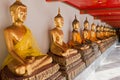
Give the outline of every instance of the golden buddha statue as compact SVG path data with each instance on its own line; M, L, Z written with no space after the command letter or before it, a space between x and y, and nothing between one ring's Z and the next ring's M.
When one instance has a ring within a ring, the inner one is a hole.
M113 35L116 36L116 30L114 28Z
M72 33L72 39L69 43L72 48L81 49L81 50L88 49L90 47L87 45L83 44L83 40L82 39L79 31L80 25L79 21L77 19L75 15L75 18L73 22L72 23L73 30Z
M58 15L54 18L55 28L50 31L50 35L51 41L50 51L54 54L59 56L63 56L66 57L72 54L77 53L77 50L71 49L69 49L67 44L63 41L63 37L64 35L62 29L61 31L62 26L63 28L64 20L60 13L60 7L58 10Z
M103 30L104 32L104 36L106 40L108 38L107 33L107 27L105 26Z
M10 6L10 11L12 18L13 24L8 27L4 30L4 35L5 37L8 50L9 53L2 66L2 70L5 66L9 67L7 68L16 75L21 76L25 76L30 75L36 70L52 62L52 58L45 54L42 54L36 46L36 44L34 44L34 40L32 36L31 31L24 25L24 21L26 18L27 11L27 7L23 4L22 4L20 0L16 0L16 2Z
M82 40L79 30L79 26L80 26L79 22L76 17L75 15L75 18L73 22L72 23L73 28L72 35L72 40L74 43L74 45L81 44L82 44Z
M83 37L83 41L84 43L89 44L91 43L90 38L91 34L90 36L90 30L88 30L89 26L89 21L88 23L87 17L84 23L84 24Z
M108 27L107 31L108 39L110 37L109 33L111 32L109 32L110 28Z
M101 40L100 30L100 26L98 24L96 28L97 32L96 30L96 35L98 40Z
M97 41L96 34L96 25L93 23L91 26L91 35L90 39L92 42L96 42Z
M103 32L104 26L102 24L100 27L100 36L102 37L100 37L103 41L104 37L104 30Z
M108 33L109 34L108 30L109 32L109 28L107 27L105 27L105 35L107 39L109 37Z
M109 28L109 37L111 37L111 28Z
M96 35L97 41L96 41L98 44L102 42L101 33L101 26L97 25L96 28Z

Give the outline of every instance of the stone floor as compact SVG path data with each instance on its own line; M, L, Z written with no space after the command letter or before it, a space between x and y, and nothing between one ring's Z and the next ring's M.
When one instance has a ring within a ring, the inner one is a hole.
M114 48L110 53L108 57L104 60L100 66L100 67L97 68L95 72L91 74L92 75L88 77L88 80L120 80L120 44L117 44Z

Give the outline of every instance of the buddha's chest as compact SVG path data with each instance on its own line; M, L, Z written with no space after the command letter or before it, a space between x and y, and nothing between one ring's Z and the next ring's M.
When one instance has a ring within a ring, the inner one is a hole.
M23 38L26 32L25 30L15 30L11 33L12 35L13 41L16 42L21 41Z
M62 42L63 40L63 32L62 31L59 31L55 32L55 37L57 42Z
M93 31L91 31L91 37L96 37L96 33Z
M83 33L83 35L85 39L89 39L90 35L90 32L86 30L84 30Z

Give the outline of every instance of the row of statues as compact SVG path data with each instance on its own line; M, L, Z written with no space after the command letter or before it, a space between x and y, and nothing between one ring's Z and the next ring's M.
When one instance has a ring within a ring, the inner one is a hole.
M51 31L50 29L50 38L51 42L50 47L50 54L53 54L56 58L56 56L59 58L55 59L54 59L47 54L43 54L36 45L35 41L29 28L24 25L24 20L25 22L27 11L27 7L19 0L15 0L17 1L10 6L10 11L12 18L12 25L11 25L4 30L4 34L8 51L9 53L2 66L1 73L1 75L4 74L4 68L5 70L7 65L8 70L17 76L29 76L39 69L40 69L47 66L45 65L53 64L54 61L57 62L57 59L60 58L64 61L64 58L66 61L67 59L69 64L73 64L74 61L80 62L78 63L83 62L79 56L83 54L88 55L87 52L83 52L87 50L88 50L89 54L93 54L88 56L93 56L94 54L92 50L93 48L92 44L94 43L92 42L99 44L103 42L104 42L104 40L112 36L114 36L116 35L116 31L114 29L107 27L97 25L97 28L94 22L91 26L91 30L87 29L89 28L89 23L87 19L85 20L84 25L84 29L82 33L83 36L82 37L79 31L80 25L80 24L76 17L76 15L74 20L72 23L73 30L72 33L71 40L67 43L64 42L63 37L64 35L62 29L64 22L64 20L60 13L60 7L58 10L58 15L54 17L55 29L54 27ZM56 69L53 65L52 70L54 71L53 74L50 75L46 71L46 75L49 75L48 77L41 79L37 79L40 80L44 80L50 77L51 76L55 75L56 72L58 72L59 68L58 64L55 63L56 66L57 64L57 68ZM73 55L77 57L76 60L72 57ZM5 74L3 79L2 77L2 80L4 80L5 76ZM11 80L12 79L6 78L9 80ZM72 59L70 63L70 61L71 57ZM62 61L58 61L61 62L62 64ZM84 66L85 68L85 63Z

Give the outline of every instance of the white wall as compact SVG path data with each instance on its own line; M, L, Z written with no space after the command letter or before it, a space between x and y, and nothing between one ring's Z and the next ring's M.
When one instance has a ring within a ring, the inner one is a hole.
M63 29L64 33L64 41L66 42L68 41L70 37L70 36L69 32L70 33L72 29L72 25L71 25L74 18L75 13L76 14L80 22L81 26L82 27L83 27L83 23L86 18L86 16L87 16L89 21L90 21L90 24L94 23L93 22L93 17L89 15L81 15L80 14L79 10L77 10L77 9L63 3L59 2L49 2L51 3L44 1L46 0L22 0L22 1L26 6L27 4L28 9L27 18L25 22L25 23L31 30L33 34L36 39L36 41L37 41L40 48L43 53L47 53L47 52L49 48L49 36L48 31L54 27L54 25L53 20L56 15L57 15L57 10L59 6L61 9L61 14L64 18L64 25ZM16 0L1 0L0 5L0 67L2 63L8 53L6 48L3 31L7 26L11 25L11 19L9 11L9 6Z

